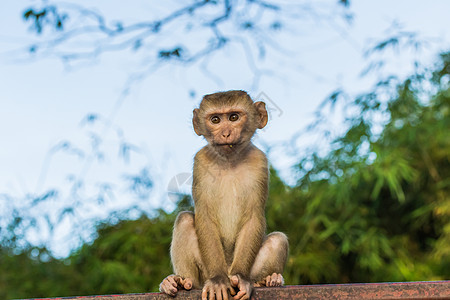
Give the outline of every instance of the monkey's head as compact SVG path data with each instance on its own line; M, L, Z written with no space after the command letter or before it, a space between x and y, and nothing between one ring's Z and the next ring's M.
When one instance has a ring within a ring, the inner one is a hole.
M220 153L225 155L234 153L244 148L249 144L256 129L261 129L266 126L268 119L268 115L264 102L254 102L245 91L236 90L232 91L222 92L206 95L203 98L199 108L193 110L193 127L197 135L204 136L208 143L216 149Z

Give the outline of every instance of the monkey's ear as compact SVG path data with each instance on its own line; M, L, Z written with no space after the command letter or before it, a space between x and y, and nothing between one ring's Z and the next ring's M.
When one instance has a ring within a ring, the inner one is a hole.
M261 101L257 101L259 102L255 102L254 105L258 113L258 118L257 123L258 121L257 128L261 129L265 127L268 121L268 114L265 105L265 103Z
M202 133L200 129L199 113L199 109L194 109L193 112L193 120L192 118L193 126L194 130L197 135L200 136L202 135Z

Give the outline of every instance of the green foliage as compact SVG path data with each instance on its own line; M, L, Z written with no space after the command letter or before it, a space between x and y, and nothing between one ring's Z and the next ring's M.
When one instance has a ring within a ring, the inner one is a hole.
M348 131L333 142L331 150L326 154L312 153L300 161L297 168L301 178L295 186L288 186L279 178L275 170L271 169L270 193L267 208L268 231L284 231L290 239L290 255L284 275L288 284L396 281L450 279L450 87L450 53L442 55L441 63L434 72L426 71L394 86L392 79L379 83L371 93L363 95L348 104L353 115L348 118ZM180 201L178 210L169 214L160 210L151 217L143 216L137 220L126 220L113 224L105 223L98 226L97 237L92 243L84 245L66 259L54 259L45 249L31 248L18 253L14 246L15 240L11 238L0 249L0 298L11 298L140 292L156 291L160 280L171 272L168 249L170 244L172 224L180 209L191 207L186 197ZM342 98L335 94L330 100L334 104ZM389 95L390 101L379 101Z
M70 284L70 280L74 274L65 264L66 260L57 260L52 257L45 248L30 248L17 255L11 248L0 248L0 264L1 268L0 277L0 299L13 299L37 296L51 296L64 295L78 293L78 289L71 289Z
M291 251L286 273L287 283L361 282L450 279L450 91L448 82L450 55L444 53L442 65L433 75L433 94L425 94L425 88L429 89L430 76L415 75L399 85L392 99L386 104L379 102L377 92L361 96L351 105L358 112L349 121L350 126L346 134L334 141L334 147L325 157L313 153L298 164L299 172L303 175L295 187L285 187L274 172L267 215L270 229L285 231L290 238ZM374 134L375 116L388 118L380 134ZM423 102L418 99L426 95L431 99Z
M98 225L97 232L97 237L91 244L85 244L79 249L67 258L58 260L52 257L46 249L30 248L18 255L14 255L14 249L7 247L0 248L0 265L2 269L0 273L0 299L36 297L48 297L78 295L141 292L156 291L162 278L171 272L169 253L172 227L176 216L181 210L192 210L189 197L184 197L178 204L178 209L169 214L161 210L155 212L155 217L151 218L143 216L136 220L122 220L116 224L104 223Z

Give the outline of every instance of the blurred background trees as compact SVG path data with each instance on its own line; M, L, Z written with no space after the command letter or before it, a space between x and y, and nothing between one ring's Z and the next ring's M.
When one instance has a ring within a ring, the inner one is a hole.
M299 161L297 169L301 176L297 185L288 186L278 176L276 170L271 169L270 195L267 207L268 231L279 230L286 232L290 239L290 255L285 274L287 284L430 280L449 279L450 275L450 143L448 131L450 127L450 54L443 54L435 68L411 75L406 81L399 83L388 80L379 83L372 91L346 103L353 115L347 119L350 128L332 143L332 149L324 155L313 153ZM152 216L142 216L136 220L123 220L112 224L108 222L98 225L96 239L91 243L86 244L66 258L56 259L44 248L26 248L17 253L14 238L3 241L0 255L1 269L9 271L0 273L1 298L14 298L34 296L52 296L156 291L161 279L170 272L170 263L168 255L173 221L180 210L191 209L189 195L179 200L177 209L170 213L158 209ZM390 100L383 103L378 100L381 94L390 94Z
M290 185L283 181L275 168L271 168L270 193L266 211L268 231L280 230L286 233L290 240L290 255L285 273L286 284L337 283L450 279L450 53L443 53L433 66L416 68L405 80L392 76L382 78L368 91L358 96L347 94L345 90L336 90L321 104L316 120L307 130L316 131L334 114L343 114L345 130L337 136L332 137L329 146L312 150L298 159L294 169L299 181ZM26 228L36 226L36 222L17 211L1 229L0 266L0 299L14 298L145 292L156 291L161 279L171 272L168 250L170 244L173 221L180 210L192 210L190 195L179 196L175 211L160 210L142 213L139 218L128 218L126 211L97 223L94 236L67 257L58 258L45 246L36 246L26 241ZM115 49L114 39L125 33L133 34L132 38L125 40L137 49L141 47L144 37L138 38L142 27L147 35L158 33L160 26L184 14L192 14L198 8L210 5L224 9L221 17L214 18L206 25L213 37L207 47L199 52L206 56L228 40L226 35L218 31L215 24L227 20L233 1L200 1L175 12L161 23L137 24L127 27L117 23L113 29L105 25L101 16L77 7L77 11L94 20L95 25L67 32L67 39L93 31L107 36L101 49L107 51ZM57 30L65 30L66 16L52 5L39 10L27 9L23 16L30 22L38 34L48 26ZM163 50L155 47L159 62L169 59L192 61L199 56L183 46ZM374 51L382 51L388 47L394 47L406 36L389 37L374 47ZM138 177L129 178L138 190L142 187L152 187L148 175L145 171ZM255 5L263 9L278 11L276 7L262 1L248 1L248 5ZM87 57L73 53L59 56L68 62ZM57 51L66 38L47 45L46 51ZM37 200L43 202L53 199L56 193L47 193ZM290 148L296 137L282 146L283 151L295 151ZM43 45L35 45L30 51L39 52ZM243 32L254 25L241 23ZM278 26L274 20L270 25L278 30ZM373 64L368 71L376 69L379 64ZM410 35L405 38L411 42L414 37ZM94 47L88 56L97 52Z

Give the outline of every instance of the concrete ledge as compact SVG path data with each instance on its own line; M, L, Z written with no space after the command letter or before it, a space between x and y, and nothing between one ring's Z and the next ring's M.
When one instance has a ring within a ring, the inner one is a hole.
M292 299L396 299L450 299L450 281L437 281L433 282L416 282L392 283L343 284L311 285L290 286L275 288L256 288L251 299L255 300ZM161 300L174 299L193 300L201 299L201 290L195 290L191 291L180 291L175 298L159 293L132 294L120 295L89 296L77 297L51 298L52 300L59 299L107 300Z

